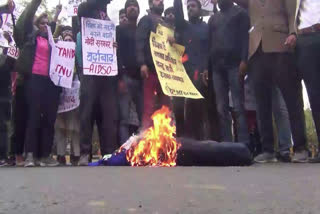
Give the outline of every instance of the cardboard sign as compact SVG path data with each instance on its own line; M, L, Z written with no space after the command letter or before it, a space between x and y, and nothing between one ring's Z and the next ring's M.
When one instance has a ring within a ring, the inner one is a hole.
M71 89L64 88L60 96L60 103L58 109L58 113L61 113L71 111L79 107L80 103L79 90L80 92L80 81L78 80L74 80L76 81L73 81Z
M13 31L13 27L12 16L11 14L3 14L2 16L3 22L2 30L3 28L3 30L11 33L12 35ZM16 3L15 6L15 8L13 12L14 19L16 22L22 13L24 9L24 8L20 6Z
M10 43L10 47L8 49L7 56L12 57L10 58L18 59L18 58L20 54L19 50L16 46L15 42L13 41L14 42Z
M82 18L82 44L83 66L83 71L84 75L107 76L114 76L118 74L116 50L113 46L114 41L116 41L116 34L114 22L110 21L100 20L88 18Z
M48 27L48 33L49 43L51 46L51 56L49 74L52 81L56 86L58 86L66 88L70 88L72 87L73 77L75 66L75 43L73 42L68 42L60 41L56 44L53 39L51 30L49 26Z
M159 25L157 30L157 34L151 32L150 39L150 44L153 61L155 65L157 74L162 88L163 93L168 96L185 97L195 99L200 99L204 97L200 93L195 87L187 74L184 67L182 63L182 57L185 49L183 46L175 44L172 46L167 42L168 35L173 35L173 31L170 29Z

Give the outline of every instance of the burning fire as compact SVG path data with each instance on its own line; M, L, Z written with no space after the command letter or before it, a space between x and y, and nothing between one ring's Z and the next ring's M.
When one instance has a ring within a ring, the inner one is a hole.
M170 115L171 113L168 107L164 106L162 108L154 113L151 118L152 118L154 126L146 130L142 133L142 137L137 143L133 144L127 152L126 158L130 162L132 166L158 166L169 167L176 166L176 162L177 152L180 146L177 142L174 136L176 132L176 128L173 124Z

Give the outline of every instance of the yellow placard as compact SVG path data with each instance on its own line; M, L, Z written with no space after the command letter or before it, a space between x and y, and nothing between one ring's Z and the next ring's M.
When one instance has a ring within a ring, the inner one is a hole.
M168 41L168 37L174 35L172 30L163 26L159 25L157 29L157 34L152 32L151 31L150 38L150 43L151 51L156 70L162 89L163 93L168 96L184 97L189 98L195 99L199 99L203 98L203 97L193 84L186 72L184 67L182 63L182 57L185 49L182 45L175 44L171 46Z

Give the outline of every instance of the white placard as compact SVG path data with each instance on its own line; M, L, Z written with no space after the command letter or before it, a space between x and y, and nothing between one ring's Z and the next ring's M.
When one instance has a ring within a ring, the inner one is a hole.
M116 37L115 24L111 21L100 20L88 18L82 18L82 44L83 66L83 75L108 76L114 76L118 74L117 61L116 50L113 46Z
M61 113L71 111L79 107L80 103L79 91L80 89L80 81L78 80L74 80L76 81L73 81L72 87L71 89L63 88L62 92L60 96L60 101L58 109L58 113Z
M12 16L11 14L3 14L2 16L3 20L3 24L2 28L3 30L11 33L12 35L13 31L13 27ZM13 12L14 18L16 22L22 13L24 9L24 8L20 6L16 3L15 6L15 8Z
M7 39L5 38L4 33L2 29L0 29L0 47L7 48L9 47L9 44Z
M58 86L66 88L70 88L72 87L73 77L75 65L75 43L73 42L68 42L60 41L56 44L53 39L51 30L49 26L47 27L48 31L48 35L49 43L51 46L51 54L50 67L49 72L50 78L55 85Z
M20 53L18 48L17 48L15 43L13 40L10 44L10 47L8 49L7 56L12 57L10 58L18 59Z
M86 0L68 0L68 4L67 13L69 17L77 16L78 12L78 8L81 3L85 1Z

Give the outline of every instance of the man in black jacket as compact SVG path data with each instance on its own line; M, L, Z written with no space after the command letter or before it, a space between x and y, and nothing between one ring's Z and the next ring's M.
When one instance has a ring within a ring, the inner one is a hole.
M117 86L117 76L92 76L83 74L83 69L80 69L80 79L81 83L80 92L80 100L81 100L79 109L80 111L80 156L79 165L84 166L88 165L91 148L93 130L93 126L96 121L99 134L101 154L104 155L112 153L117 149L117 135L118 113L116 86ZM110 20L107 15L106 10L107 5L109 4L111 0L89 0L79 5L78 14L79 18L84 17L105 20ZM77 60L80 68L82 68L82 52ZM77 45L76 52L80 52L81 45ZM76 39L80 43L81 37Z
M199 0L187 0L187 6L189 21L184 20L182 1L180 0L175 0L174 3L175 25L175 31L178 43L185 46L184 65L187 73L195 86L200 92L204 96L206 97L208 88L204 84L202 80L203 74L207 73L208 65L208 41L209 43L208 34L208 25L202 21L202 15L201 4ZM212 124L205 125L209 123L208 118L208 105L209 107L208 99L197 100L193 99L186 99L185 104L185 111L184 132L187 137L191 137L200 140L211 138L211 132Z
M151 52L149 41L151 31L152 32L156 32L157 25L161 23L164 24L164 20L161 16L164 10L163 0L149 0L150 13L142 18L139 23L136 34L137 56L138 64L140 68L141 75L144 80L144 109L142 121L142 127L147 128L152 125L151 117L155 110L161 108L161 105L170 105L170 98L163 94L156 72L152 57Z
M141 121L142 115L143 106L142 81L136 56L136 37L137 21L139 14L139 5L137 0L127 0L125 6L125 13L128 20L126 24L118 26L117 38L118 48L117 56L118 58L119 78L118 87L119 92L120 124L119 131L120 143L123 144L130 136L130 128L129 124L130 116L130 105L132 101L135 105L138 116L139 121Z
M234 5L231 0L218 0L218 3L220 10L212 16L209 21L209 35L210 57L212 64L212 76L219 117L221 141L230 142L233 140L232 133L232 122L229 104L229 91L231 91L231 95L234 107L236 118L236 128L238 132L238 140L246 143L249 139L249 137L244 107L244 94L238 77L239 67L247 61L248 53L248 33L250 26L249 21L249 17L246 11L238 6Z

